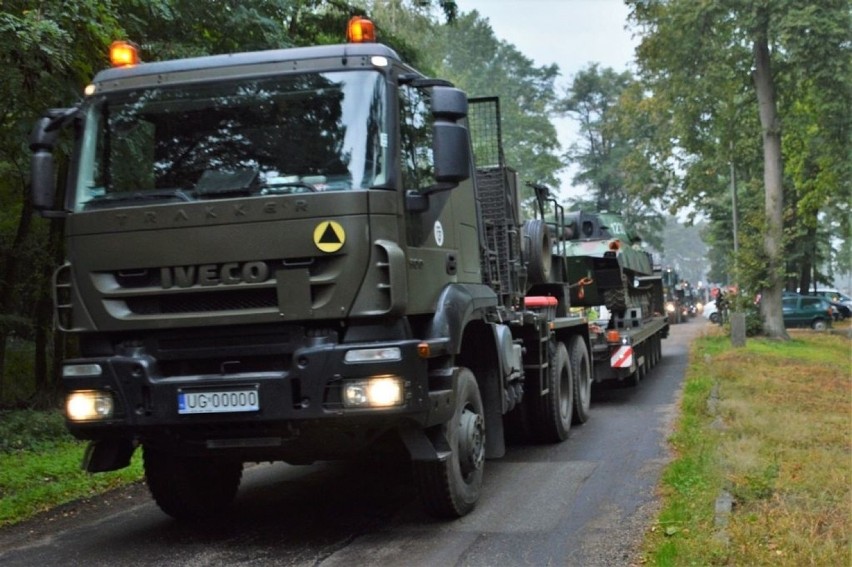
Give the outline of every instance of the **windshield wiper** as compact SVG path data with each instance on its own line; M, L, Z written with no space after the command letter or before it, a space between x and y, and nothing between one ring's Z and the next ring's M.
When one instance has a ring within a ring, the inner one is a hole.
M115 192L95 197L84 203L84 208L89 209L107 207L117 204L137 203L142 204L152 201L162 201L166 200L190 202L194 199L181 189L162 189L160 190L124 192Z
M310 192L316 192L317 188L313 185L304 181L298 180L300 181L275 182L264 186L261 192L262 194L281 193L297 193L302 191L294 191L294 189L304 189Z

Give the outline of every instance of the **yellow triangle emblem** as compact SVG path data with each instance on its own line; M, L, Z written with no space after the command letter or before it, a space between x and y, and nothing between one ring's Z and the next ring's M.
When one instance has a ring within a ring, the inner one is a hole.
M345 232L342 226L338 223L334 221L323 221L316 226L313 233L313 240L318 249L327 253L332 253L336 252L342 248L345 242Z

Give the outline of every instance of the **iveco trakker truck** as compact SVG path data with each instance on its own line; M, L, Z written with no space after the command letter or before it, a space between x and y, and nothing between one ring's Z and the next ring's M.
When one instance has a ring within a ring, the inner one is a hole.
M162 511L182 520L225 511L237 492L244 463L264 461L299 463L353 457L392 437L407 447L419 495L429 513L445 518L467 514L479 499L486 459L501 457L508 428L542 443L565 440L571 425L588 419L591 381L589 321L568 311L571 288L565 258L556 252L560 223L538 217L522 221L517 174L503 163L496 99L472 100L445 81L422 76L388 47L370 41L140 63L131 44L113 44L116 66L97 74L78 106L48 111L31 132L33 205L46 216L64 218L67 262L55 272L55 316L60 330L77 336L80 356L63 362L67 423L74 436L90 441L83 465L91 473L122 468L141 447L148 487ZM57 181L52 155L63 128L74 137L68 177ZM351 25L369 33L369 21L355 19Z

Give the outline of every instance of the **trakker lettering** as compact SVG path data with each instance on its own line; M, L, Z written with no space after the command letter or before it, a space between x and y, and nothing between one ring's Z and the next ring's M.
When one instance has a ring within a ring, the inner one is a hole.
M179 209L175 211L163 212L146 210L130 213L125 211L117 213L114 216L119 227L127 227L137 223L144 225L173 224L182 224L194 221L205 221L245 217L255 209L266 215L273 215L287 212L294 213L304 213L308 211L307 202L303 200L297 200L293 202L279 201L266 201L258 205L251 205L244 203L239 203L226 206L207 206L199 210L191 210Z
M166 267L161 268L161 286L165 289L174 287L187 288L197 284L201 286L232 285L243 283L260 283L266 281L269 277L269 269L265 262L256 261L244 263L206 264L195 266L188 266Z

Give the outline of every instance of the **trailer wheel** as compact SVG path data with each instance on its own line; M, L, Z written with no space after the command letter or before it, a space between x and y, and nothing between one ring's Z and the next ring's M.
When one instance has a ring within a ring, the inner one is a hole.
M529 415L536 442L555 443L567 439L572 421L574 402L573 382L569 362L568 352L563 342L551 343L553 349L549 358L549 365L546 384L547 393L537 398L530 398L531 405Z
M422 504L429 514L441 518L455 518L467 515L475 506L481 491L485 453L485 432L484 409L477 383L472 372L466 368L461 368L459 374L459 389L452 418L441 427L441 438L448 446L450 455L442 461L415 461L413 465L414 481Z
M237 492L241 479L243 462L235 461L209 460L182 456L143 446L143 456L145 477L151 495L163 512L178 520L195 520L220 514L229 508Z
M645 364L644 359L642 364L637 364L636 369L633 373L628 376L628 385L632 387L637 387L645 377ZM642 356L640 351L645 349L635 348L634 351L634 356L637 357Z
M572 424L584 424L588 419L591 399L592 377L588 351L585 343L580 336L573 336L570 341L569 357L574 387L574 408Z
M548 225L541 219L531 219L524 223L522 229L522 247L526 261L529 281L534 284L550 282L552 261L552 245Z

